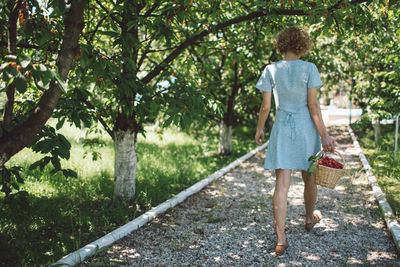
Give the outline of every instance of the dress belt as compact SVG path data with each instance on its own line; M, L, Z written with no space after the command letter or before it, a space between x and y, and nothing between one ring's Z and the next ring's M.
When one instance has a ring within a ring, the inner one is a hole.
M293 117L293 113L291 112L287 112L286 121L290 126L291 130L290 136L292 143L293 143L296 137L296 126L295 121Z
M285 121L290 127L290 138L292 142L293 143L296 137L296 125L295 120L293 114L298 113L296 112L288 111L281 108L278 108L278 111L282 111L282 112L286 113Z

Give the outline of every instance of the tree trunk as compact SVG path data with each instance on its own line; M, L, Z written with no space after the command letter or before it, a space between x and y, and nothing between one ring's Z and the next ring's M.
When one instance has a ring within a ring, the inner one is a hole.
M48 90L43 95L35 109L25 121L8 132L3 132L3 134L0 138L0 167L4 165L11 157L24 148L25 148L40 131L50 117L57 103L62 91L56 83L52 81ZM66 15L64 23L65 27L63 41L58 55L56 64L61 77L65 80L66 79L72 63L79 49L78 41L84 25L83 20L83 11L87 1L83 0L82 1L74 0L71 4L69 11Z
M118 200L124 202L130 203L134 200L135 194L135 183L137 163L137 155L136 151L137 135L134 131L126 130L125 131L121 130L116 132L114 136L115 155L114 188L114 200Z
M218 151L220 155L227 155L231 154L232 150L232 134L233 128L232 130L232 125L227 125L223 120L220 125L220 132L219 145L219 149Z
M394 153L394 157L395 161L397 159L398 143L399 127L399 118L400 114L399 113L396 117L395 128L395 135L394 146L394 150L393 155Z
M394 147L393 151L394 159L397 159L397 146L399 139L399 118L400 114L397 114L396 119L396 127L395 125L396 129L393 131L395 132L394 137Z
M380 120L378 119L375 120L374 128L375 144L378 146L380 142L381 134Z
M235 98L240 88L239 82L239 78L242 74L243 70L242 68L239 72L239 67L237 62L235 62L234 67L234 77L232 89L230 94L226 102L226 111L220 125L219 155L227 155L231 154L232 150L232 127L234 119L234 112Z
M137 155L136 151L137 135L139 131L139 126L136 120L135 106L133 106L137 94L134 85L134 80L127 85L121 84L118 89L121 95L118 111L118 115L115 122L114 133L115 158L114 181L114 193L113 197L114 201L118 201L126 203L133 203L135 196L135 186L137 162ZM125 0L123 16L121 24L121 34L123 39L134 39L138 40L138 29L135 27L128 28L128 23L134 21L144 6L142 5L132 5L131 1ZM137 63L138 58L138 48L127 43L122 44L122 55L125 59L122 65L123 77L133 77L137 76L137 65L134 69L128 62L128 58L132 62Z

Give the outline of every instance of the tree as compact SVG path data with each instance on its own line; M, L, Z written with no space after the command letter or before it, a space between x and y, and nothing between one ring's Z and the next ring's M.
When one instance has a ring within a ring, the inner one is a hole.
M364 103L369 107L369 112L374 114L378 118L386 117L400 113L400 92L399 88L400 82L400 75L396 70L399 66L399 48L397 44L400 37L398 30L399 25L396 18L399 14L398 9L389 10L381 7L377 14L377 20L382 20L383 27L376 33L366 35L359 39L357 58L361 62L360 67L356 69L354 73L359 81L355 87L354 93L357 103Z

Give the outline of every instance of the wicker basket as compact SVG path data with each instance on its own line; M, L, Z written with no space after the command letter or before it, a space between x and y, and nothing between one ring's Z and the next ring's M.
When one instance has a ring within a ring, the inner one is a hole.
M327 167L322 165L318 164L316 171L316 176L315 183L318 185L329 188L330 189L334 189L339 179L344 175L345 171L345 161L343 157L339 152L336 151L332 153L334 153L338 154L341 158L342 159L343 169L339 169ZM323 152L322 150L315 156L319 156L319 154Z

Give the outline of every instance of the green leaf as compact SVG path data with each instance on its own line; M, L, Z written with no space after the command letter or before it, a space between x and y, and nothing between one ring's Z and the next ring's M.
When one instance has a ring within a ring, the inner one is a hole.
M59 170L61 169L61 165L60 161L58 157L53 157L52 156L51 161L55 169Z
M58 154L61 158L66 159L68 160L70 157L70 152L69 148L68 148L63 145L64 146L60 146L60 147L57 151Z
M22 167L20 166L14 166L8 169L13 173L13 174L18 173L22 171Z
M14 174L16 178L17 182L23 184L24 182L24 181L21 176L19 172L18 172L14 173Z
M120 37L120 33L112 31L98 31L99 34L102 34L107 35L111 37ZM128 24L129 26L129 23Z
M30 64L31 58L23 54L20 54L18 57L18 61L22 68L25 68Z
M133 20L127 23L128 31L130 31L133 27L137 27L138 23L137 20ZM119 36L118 32L116 36ZM113 31L112 33L114 33Z
M313 173L315 172L318 165L318 162L314 161L316 162L313 162L307 170L307 175L309 178L312 174Z
M15 77L13 77L9 79L7 85L6 83L6 87L10 86L14 81L15 79Z
M71 145L69 141L68 142L68 138L67 140L64 135L60 134L57 135L57 136L59 139L61 143L65 148L70 149L71 147Z
M58 71L52 71L53 78L55 78L58 84L64 93L66 93L68 91L68 87L66 82L64 81L63 80L59 74Z
M64 124L66 118L65 117L59 120L58 121L56 125L56 129L58 130L61 129Z
M16 76L18 75L18 71L8 63L7 64L5 68L4 68L2 72L3 72L3 79L7 84L7 86L13 82L9 80L12 79Z
M315 162L318 158L319 157L312 155L314 156L310 156L308 160L308 161L313 162Z
M33 32L36 25L35 25L33 21L29 19L30 20L26 20L25 26L23 28L24 32L27 36L31 36Z
M61 170L55 168L51 170L50 173L52 175L56 174L56 173Z
M132 59L128 58L126 58L128 65L127 63L127 67L130 68L128 69L134 72L135 70L136 72L136 64Z
M39 160L30 165L29 170L33 170L37 168L41 163L41 160Z
M53 8L61 13L64 13L66 9L66 5L65 0L53 0L51 1L49 6L52 6Z
M40 170L43 171L44 167L49 163L51 158L47 156L37 161L32 164L31 165L29 168L31 170L33 170L37 168L38 167L40 167Z
M0 65L0 71L3 71L8 65L9 67L9 63L7 62Z
M76 172L70 169L63 169L62 171L64 176L67 177L71 177L76 178L78 177Z
M14 84L15 86L17 91L22 94L26 92L27 86L27 82L24 76L19 74L19 75L14 78Z
M173 116L170 116L169 118L164 121L163 126L163 127L167 127L171 124L173 120Z
M86 69L90 64L90 60L88 59L86 55L82 55L81 59L80 60L80 66L82 69Z
M7 182L6 183L10 182L11 178L10 180L11 177L11 173L7 168L3 167L2 176L3 181Z
M40 70L32 70L32 75L34 78L35 82L39 88L44 89L48 89L50 82L53 78L53 75L51 71L47 70L45 66L42 64L39 66Z
M49 139L45 139L36 143L32 148L35 152L39 152L45 154L50 152L55 146L53 140Z
M14 188L17 190L21 189L20 188L18 184L14 182L11 183L11 184L13 187Z
M24 183L24 182L20 174L22 170L22 167L18 166L15 166L9 169L10 171L15 177L18 183Z
M43 157L42 163L40 165L40 170L43 171L44 167L50 162L51 158L52 157L45 157L44 159Z

